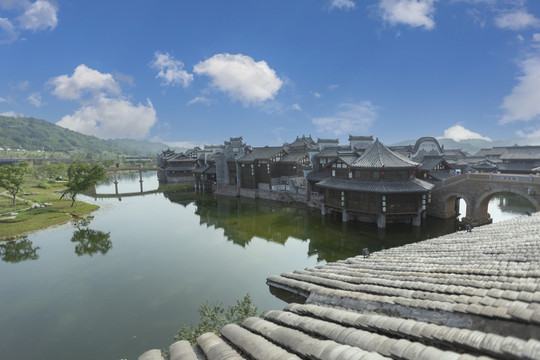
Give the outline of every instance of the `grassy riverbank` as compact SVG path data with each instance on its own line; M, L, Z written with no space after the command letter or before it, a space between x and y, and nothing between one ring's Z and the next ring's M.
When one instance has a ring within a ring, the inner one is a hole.
M82 216L98 209L98 206L78 201L71 208L71 200L67 199L59 199L63 189L64 185L60 182L49 184L44 188L43 183L39 187L37 183L28 182L17 199L14 207L11 198L8 194L0 194L0 240L5 240L55 225L61 224L69 221L74 218ZM36 207L36 205L47 205L43 207Z

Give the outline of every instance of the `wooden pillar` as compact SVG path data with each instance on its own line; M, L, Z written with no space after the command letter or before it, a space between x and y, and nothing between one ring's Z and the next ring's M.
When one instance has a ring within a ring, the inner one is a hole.
M421 226L422 213L418 213L417 215L413 216L412 221L412 225L415 226Z
M240 196L241 180L241 170L239 165L237 161L235 162L236 168L236 177L237 175L236 188L237 196Z
M345 208L344 208L342 212L342 222L345 223L349 221L349 217Z
M378 215L377 224L378 228L385 228L386 226L386 214L380 214Z

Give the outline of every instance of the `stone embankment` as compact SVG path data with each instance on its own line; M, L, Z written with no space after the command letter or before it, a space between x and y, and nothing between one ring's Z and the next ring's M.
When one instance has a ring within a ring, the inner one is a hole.
M404 359L412 360L425 359L463 360L474 359L540 359L540 212L506 221L421 242L377 252L366 258L361 256L268 278L267 282L271 288L295 294L305 299L305 303L293 303L280 310L270 311L261 318L249 318L240 326L230 324L221 329L221 338L211 333L198 337L198 345L193 348L183 340L170 346L169 360L188 359ZM140 360L163 359L159 350L152 350L140 356Z

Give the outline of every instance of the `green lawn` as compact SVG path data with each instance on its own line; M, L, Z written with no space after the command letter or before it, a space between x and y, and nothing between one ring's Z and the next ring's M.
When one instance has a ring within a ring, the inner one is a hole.
M24 187L18 197L22 199L17 201L13 208L10 197L0 196L0 240L9 239L23 234L66 222L75 217L82 216L91 212L99 208L97 205L93 205L78 201L71 208L71 199L59 199L64 187L62 183L53 183L46 189L38 187L37 183L28 182L28 185ZM47 203L51 205L40 208L31 208L31 202L42 204ZM10 213L18 213L14 218L10 218Z

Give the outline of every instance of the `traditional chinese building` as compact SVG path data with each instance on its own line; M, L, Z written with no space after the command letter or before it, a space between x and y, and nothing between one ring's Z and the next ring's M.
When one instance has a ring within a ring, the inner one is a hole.
M426 216L426 206L430 198L430 191L433 185L414 176L420 164L395 153L385 146L378 139L365 150L361 156L350 163L348 158L340 157L329 164L332 168L330 176L317 183L317 187L324 190L324 198L321 211L325 214L331 212L340 212L344 221L356 219L362 221L377 223L380 228L384 228L389 223L404 222L419 226L422 218Z
M254 189L271 190L272 177L275 177L279 170L277 164L286 153L282 146L276 146L272 147L267 146L263 147L254 147L250 153L242 157L238 161L239 166L238 168L240 183L240 187L244 189Z
M192 171L193 171L197 162L197 159L182 153L177 153L173 150L167 149L157 156L157 166L164 170L158 173L160 183L161 182L169 183L180 182L193 181Z
M222 154L216 158L216 179L218 187L221 186L233 186L238 184L238 178L237 163L238 159L249 153L250 149L243 141L243 137L231 137L229 141L225 141Z
M513 146L511 147L507 147L505 152L500 157L501 163L498 164L498 170L502 173L525 174L530 174L535 172L532 170L540 166L540 146Z
M203 150L198 152L198 160L194 170L193 169L193 174L195 181L195 188L198 190L207 191L211 191L216 183L216 161L223 151L223 146L215 145L206 145Z

